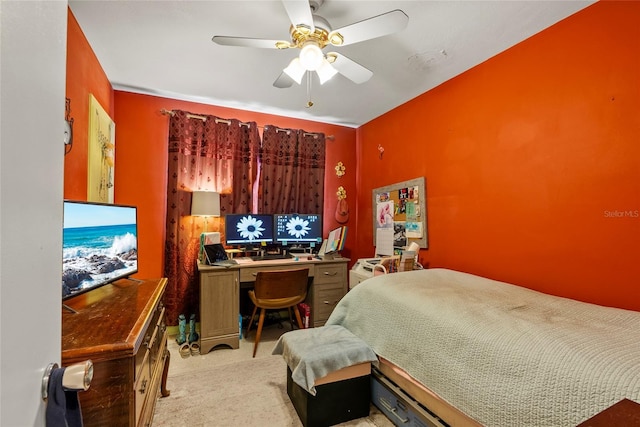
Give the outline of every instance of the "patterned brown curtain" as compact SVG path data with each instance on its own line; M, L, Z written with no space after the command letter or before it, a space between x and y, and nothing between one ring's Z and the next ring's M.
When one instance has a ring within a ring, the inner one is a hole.
M221 193L221 215L227 212L240 213L249 213L252 202L253 185L257 177L257 162L260 140L256 123L242 123L237 120L225 120L210 116L195 115L182 111L176 111L170 119L167 200L165 256L165 275L168 279L165 300L167 325L177 325L178 314L184 314L188 319L190 314L198 312L197 262L200 234L205 231L224 231L219 229L220 223L218 218L190 217L191 192L195 190L214 191Z
M270 125L264 127L262 145L260 152L261 169L259 183L258 213L289 213L322 214L323 210L325 159L325 134L308 133L302 130L282 129Z

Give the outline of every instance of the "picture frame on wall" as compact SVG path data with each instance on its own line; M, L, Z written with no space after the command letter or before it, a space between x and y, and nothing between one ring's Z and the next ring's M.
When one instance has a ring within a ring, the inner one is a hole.
M88 164L88 177L87 200L93 202L114 203L115 132L115 123L93 95L90 93L89 108Z
M423 176L413 179L373 189L372 194L372 211L375 216L373 220L373 230L374 246L379 246L381 239L387 238L392 248L398 249L413 243L418 244L420 248L428 249L428 237L426 199L426 181Z

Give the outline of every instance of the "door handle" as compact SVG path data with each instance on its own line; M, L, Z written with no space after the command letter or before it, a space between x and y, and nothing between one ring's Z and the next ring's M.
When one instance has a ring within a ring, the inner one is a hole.
M86 360L86 361L66 367L63 374L62 383L63 388L68 391L86 391L90 386L93 376L93 364L91 360ZM56 363L50 363L45 370L42 381L41 393L43 401L47 402L48 396L49 381L53 370L58 369L59 365Z

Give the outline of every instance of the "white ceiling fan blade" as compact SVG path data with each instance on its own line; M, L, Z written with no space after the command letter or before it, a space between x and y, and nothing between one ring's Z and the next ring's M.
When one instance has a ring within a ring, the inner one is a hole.
M312 33L315 29L311 9L308 0L282 0L282 2L293 26L303 25L309 28Z
M241 37L225 36L214 36L212 39L213 42L220 45L245 47L262 48L281 49L291 47L289 42L278 40L273 40Z
M372 71L359 64L345 56L335 52L331 52L326 55L329 62L339 73L356 83L359 84L366 82L372 77L373 73Z
M283 71L278 78L274 81L273 86L279 88L287 88L292 86L294 82L294 80L290 77Z
M395 10L354 23L332 31L329 36L329 40L332 40L332 35L338 34L342 37L343 41L340 45L348 45L390 34L400 31L406 27L409 19L407 15L402 10Z

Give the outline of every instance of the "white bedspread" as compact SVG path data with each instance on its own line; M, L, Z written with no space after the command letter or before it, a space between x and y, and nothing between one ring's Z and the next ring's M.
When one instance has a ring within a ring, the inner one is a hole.
M625 397L640 403L640 312L605 307L548 295L513 285L445 269L429 269L370 278L351 290L339 303L326 324L342 325L364 340L379 355L399 366L442 398L483 425L501 427L529 426L533 427L574 426Z

